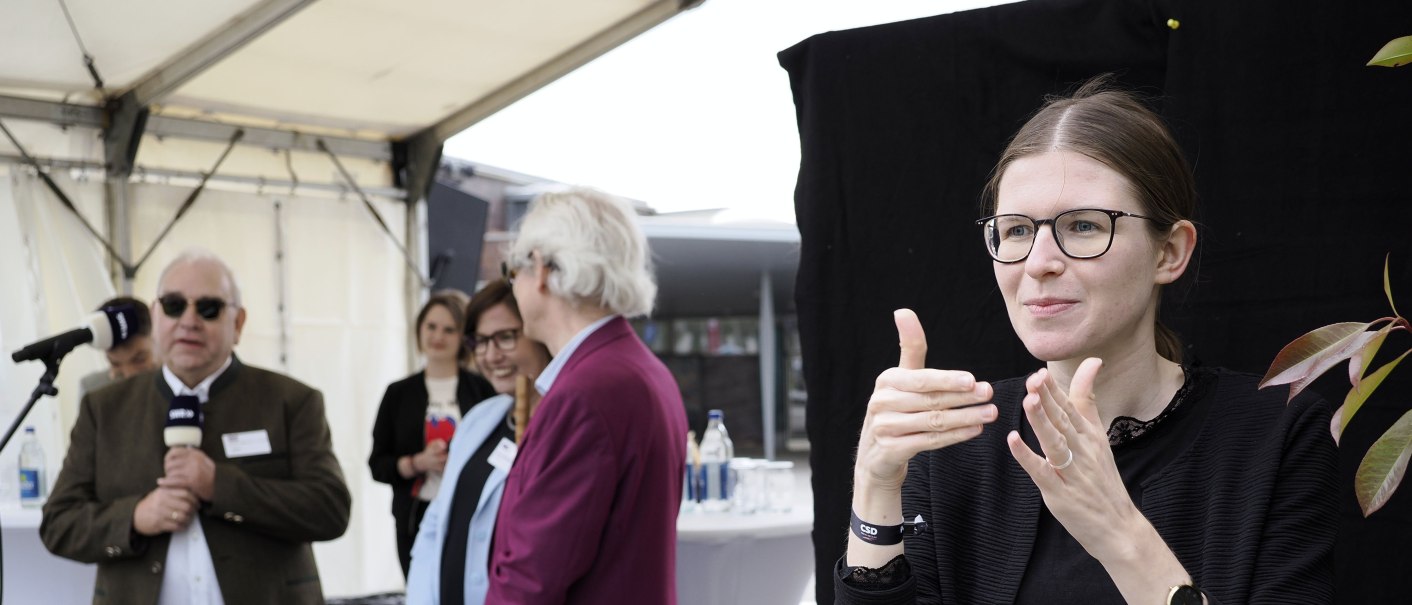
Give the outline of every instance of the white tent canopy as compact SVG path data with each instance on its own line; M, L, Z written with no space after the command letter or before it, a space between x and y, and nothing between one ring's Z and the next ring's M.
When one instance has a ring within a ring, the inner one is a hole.
M395 4L373 0L206 0L195 5L178 0L8 0L0 24L0 91L11 96L94 105L131 92L140 106L156 105L155 115L272 126L285 130L334 134L379 142L402 139L432 127L442 140L699 1L689 0L406 0ZM103 81L105 95L98 95L80 49L86 49Z
M325 0L123 0L6 0L0 7L0 122L16 141L0 135L0 268L7 294L0 300L0 345L6 351L75 325L101 301L124 289L150 300L160 267L189 246L204 246L229 261L240 281L249 318L236 353L251 364L282 370L324 392L337 455L354 496L353 520L347 536L315 547L327 596L364 594L400 588L386 486L372 482L366 466L371 427L384 386L417 364L408 324L424 295L424 196L446 138L702 0ZM77 378L105 364L99 352L83 348L65 358L58 399L43 399L26 421L37 426L53 471L58 469L77 410ZM0 362L0 423L15 417L43 368ZM200 179L223 159L205 191L163 239L161 235ZM0 453L0 472L13 479L16 444ZM71 212L40 178L48 174L75 207ZM150 252L148 262L128 276L122 270ZM101 239L111 242L120 262L114 263ZM102 87L85 65L86 52Z
M408 177L413 185L423 184L445 139L701 0L411 0L393 4L374 0L207 0L197 4L175 0L7 0L0 23L0 119L100 129L107 144L81 153L35 153L43 158L101 162L122 176L127 162L149 170L207 171L221 148L205 153L164 153L148 143L169 138L227 143L239 126L245 128L242 146L316 154L320 138L338 156L363 162L350 167L362 186L389 187ZM221 174L282 183L295 171L299 183L340 183L333 170L309 168L301 173L297 158L233 164ZM134 132L142 136L135 158L122 158ZM0 154L14 159L17 149L0 139ZM41 137L20 138L22 146L44 146Z

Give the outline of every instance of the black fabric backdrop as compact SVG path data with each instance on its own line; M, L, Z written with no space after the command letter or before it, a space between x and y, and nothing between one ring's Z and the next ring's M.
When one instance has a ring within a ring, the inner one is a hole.
M1153 96L1195 166L1200 197L1198 257L1182 282L1166 290L1163 314L1198 361L1262 374L1281 346L1310 329L1339 321L1368 321L1390 314L1381 290L1383 258L1390 254L1395 297L1412 310L1412 121L1412 68L1370 68L1363 65L1387 40L1412 33L1412 1L1390 0L1356 2L1033 0L1022 3L815 36L779 54L791 80L803 148L795 202L802 247L796 294L809 395L808 420L815 501L814 539L819 602L832 603L831 569L845 543L854 446L874 377L898 360L892 309L916 308L929 337L928 366L967 369L986 381L1018 375L1038 368L1010 328L975 221L980 190L1004 143L1049 93L1063 93L1091 75L1114 71L1125 86ZM1349 427L1341 449L1343 511L1338 556L1340 603L1402 601L1412 588L1405 551L1412 542L1412 485L1404 486L1384 510L1363 521L1352 493L1352 475L1368 446L1412 401L1412 366L1399 369ZM1341 367L1314 387L1337 404L1348 388ZM1412 340L1398 334L1384 348L1399 354Z

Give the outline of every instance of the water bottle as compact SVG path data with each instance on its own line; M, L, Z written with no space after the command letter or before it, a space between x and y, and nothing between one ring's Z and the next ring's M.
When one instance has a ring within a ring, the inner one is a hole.
M697 483L697 470L699 466L700 452L696 442L696 435L694 431L688 431L686 447L686 451L681 511L694 512L698 509L699 491Z
M20 452L18 466L20 479L20 497L21 505L26 508L37 508L43 506L46 496L46 467L44 453L32 426L26 426Z
M723 411L711 409L708 413L708 425L701 439L699 480L700 498L704 511L715 512L727 510L730 505L730 472L729 463L734 454L733 446L723 421Z

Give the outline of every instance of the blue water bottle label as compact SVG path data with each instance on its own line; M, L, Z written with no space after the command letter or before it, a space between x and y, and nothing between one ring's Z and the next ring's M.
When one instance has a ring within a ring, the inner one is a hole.
M20 499L36 499L40 497L39 473L38 469L19 469L20 483Z
M729 500L731 495L730 475L730 467L728 463L723 463L719 465L720 479L720 498L723 500Z

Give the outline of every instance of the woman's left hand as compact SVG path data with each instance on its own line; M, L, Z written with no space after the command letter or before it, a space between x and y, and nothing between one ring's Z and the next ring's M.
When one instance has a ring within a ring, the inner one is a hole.
M1012 454L1038 487L1048 510L1090 554L1101 561L1124 546L1126 529L1148 524L1130 498L1116 466L1105 428L1098 415L1093 392L1094 381L1102 365L1101 359L1087 358L1078 368L1066 394L1056 383L1047 369L1041 369L1027 379L1023 408L1040 444L1043 455L1037 454L1012 430L1006 438Z

